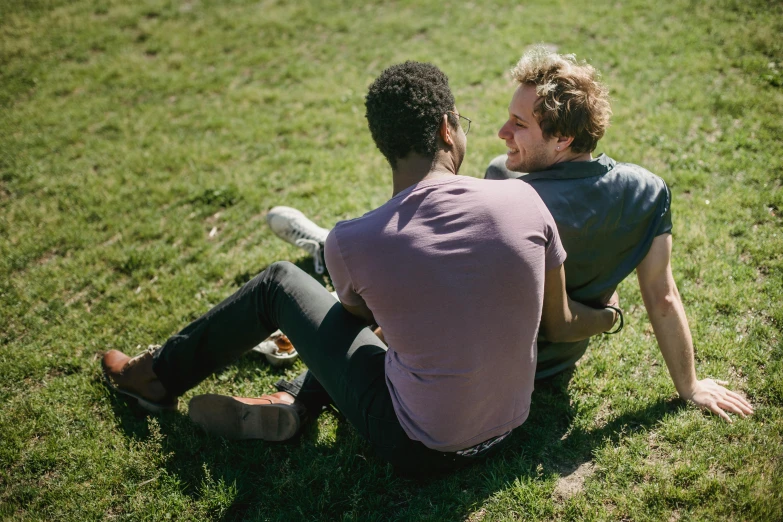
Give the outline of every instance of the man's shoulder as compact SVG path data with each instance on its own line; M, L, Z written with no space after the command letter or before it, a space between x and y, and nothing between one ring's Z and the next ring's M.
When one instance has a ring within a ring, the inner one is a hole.
M464 183L477 198L489 202L509 201L519 206L520 200L532 199L539 200L540 198L536 190L528 183L523 182L522 178L499 179L486 179L467 177Z
M521 192L531 192L530 187L525 183L520 183L520 180L516 178L502 179L492 179L480 178L464 175L458 175L453 185L461 189L466 189L473 192L490 196L511 192L517 194ZM448 190L451 187L444 187Z
M579 197L586 191L594 191L597 195L605 193L613 199L621 195L625 198L644 193L646 198L653 194L668 194L668 189L664 180L647 169L634 163L616 161L602 153L600 156L590 161L580 162L568 162L555 165L552 169L526 175L519 178L532 186L547 203L553 198L557 200Z
M544 175L532 180L535 187L537 181L557 181L581 190L585 187L593 187L603 190L607 190L611 188L613 192L619 189L632 193L644 193L648 196L652 193L662 194L669 192L664 179L645 168L635 163L617 161L601 153L599 157L589 162L574 162L567 165L561 165L563 172L553 171L553 175Z
M531 184L537 191L557 222L562 236L564 229L568 228L578 234L595 233L586 223L591 222L600 228L606 223L622 222L629 226L633 223L647 223L669 213L671 205L671 193L664 180L643 167L633 163L618 162L602 154L595 161L587 162L582 166L576 163L562 167L552 175L538 177Z
M626 198L645 199L652 201L660 201L667 209L671 201L671 193L665 181L659 176L651 172L638 164L618 162L612 172L611 170L613 183L620 184L625 188Z
M476 203L489 214L504 216L508 219L513 216L517 218L527 215L532 211L539 215L545 207L544 202L534 187L520 179L491 180L483 179L475 179Z
M653 173L647 169L637 164L626 162L616 162L615 167L611 172L613 172L617 175L623 176L630 180L641 183L665 186L664 180L659 176Z
M356 251L356 247L363 244L368 238L372 238L376 235L370 230L372 226L372 220L367 217L374 211L370 211L362 216L337 222L329 232L324 245L327 262L327 268L331 259L339 258L341 263L345 263L347 256Z
M335 235L339 235L341 238L355 233L368 225L373 221L372 214L379 209L375 209L375 210L368 212L361 216L349 219L338 221L333 228L332 231Z
M339 221L336 223L335 227L344 230L352 230L366 226L370 226L378 220L383 219L391 213L399 206L399 202L398 198L394 197L381 205L364 213L363 215L356 217Z
M360 238L364 240L371 238L375 238L381 231L387 227L390 220L392 220L399 207L399 201L395 198L393 198L382 205L360 216L349 219L338 221L333 228L332 231L341 244L347 249Z

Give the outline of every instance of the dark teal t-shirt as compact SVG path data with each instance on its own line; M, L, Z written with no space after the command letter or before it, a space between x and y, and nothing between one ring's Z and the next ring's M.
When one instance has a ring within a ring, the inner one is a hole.
M495 178L515 177L528 183L534 188L547 206L557 225L560 238L568 256L565 262L567 292L572 299L594 307L602 306L608 301L618 284L638 266L647 254L656 236L671 232L671 194L664 181L640 166L628 163L619 163L603 154L591 161L558 163L548 170L522 175L508 171L498 158L491 164L486 177ZM551 343L539 338L536 379L547 377L570 367L585 353L589 340L572 343Z

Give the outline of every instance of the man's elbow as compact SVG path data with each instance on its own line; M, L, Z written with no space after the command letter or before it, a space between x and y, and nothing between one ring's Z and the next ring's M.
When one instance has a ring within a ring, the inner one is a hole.
M682 306L680 296L676 289L670 289L669 291L661 293L661 295L655 296L650 296L646 301L647 308L649 314L655 314L656 316L665 317L677 311Z

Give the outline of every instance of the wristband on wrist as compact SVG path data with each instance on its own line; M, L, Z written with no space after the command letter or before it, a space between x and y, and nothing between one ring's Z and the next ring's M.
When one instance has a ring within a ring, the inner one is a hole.
M617 314L619 319L619 326L615 330L611 331L612 330L603 332L605 334L610 335L619 333L623 329L624 325L624 317L621 309L617 307L610 305L605 305L605 309L606 308L614 310Z

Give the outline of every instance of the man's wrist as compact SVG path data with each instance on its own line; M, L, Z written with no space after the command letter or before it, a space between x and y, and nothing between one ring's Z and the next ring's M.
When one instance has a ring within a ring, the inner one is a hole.
M679 383L675 381L674 383L678 393L679 397L684 400L692 400L692 399L696 393L696 391L698 384L698 380L694 378L695 379L691 379L692 382L685 384Z
M608 329L602 333L609 334L614 334L619 333L622 329L624 325L624 319L623 314L621 309L612 305L605 305L604 309L612 313L613 315L612 324L609 329Z
M604 329L603 328L603 333L613 329L618 317L617 312L609 308L603 308L604 312L608 319L608 323Z

